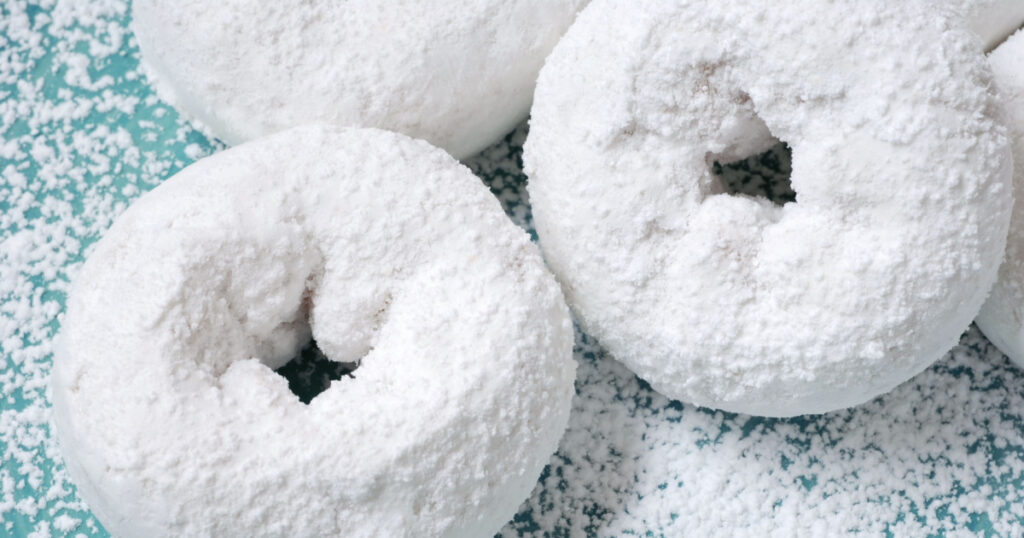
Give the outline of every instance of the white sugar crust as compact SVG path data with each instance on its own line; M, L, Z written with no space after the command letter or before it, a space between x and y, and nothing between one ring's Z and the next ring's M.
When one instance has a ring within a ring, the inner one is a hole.
M966 18L969 26L982 40L985 50L991 50L1002 42L1024 24L1024 0L930 0L936 5L946 7Z
M668 397L731 411L776 416L824 412L863 403L913 376L949 350L977 313L994 279L1002 256L1012 203L1010 146L999 101L990 89L992 76L977 43L960 18L917 1L822 2L807 10L804 3L682 2L598 0L590 5L556 48L541 71L524 158L535 221L543 251L580 321L613 355ZM750 154L780 139L792 146L795 202L780 207L762 198L725 194L707 163Z
M439 149L394 133L315 126L291 130L222 152L191 165L134 203L101 239L76 278L62 325L54 367L52 391L60 445L79 493L114 536L491 536L512 517L553 453L568 421L575 371L572 324L560 290L527 235L507 219L496 200L474 175ZM274 369L293 356L310 335L332 361L362 361L353 379L343 378L304 406Z
M389 129L427 140L459 158L474 154L503 136L527 115L537 74L546 56L587 0L445 0L384 1L220 0L134 0L133 25L146 64L156 80L161 95L231 145L297 125L319 122Z
M1014 144L1013 151L1016 165L1014 175L1014 187L1016 198L1014 205L1005 258L1000 268L998 279L976 320L983 333L1002 351L1018 364L1024 365L1024 203L1020 199L1024 191L1024 30L1017 33L991 53L989 57L999 89L1004 95Z

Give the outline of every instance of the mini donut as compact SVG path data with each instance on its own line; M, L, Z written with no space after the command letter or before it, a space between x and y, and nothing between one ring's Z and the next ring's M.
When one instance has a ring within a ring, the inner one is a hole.
M945 6L967 19L970 28L980 36L986 50L991 50L1024 24L1024 1L1020 0L930 0L937 5Z
M989 57L1000 90L1004 94L1014 145L1013 153L1018 164L1015 169L1013 182L1016 195L1008 238L1005 258L999 270L998 278L976 320L978 326L994 345L1018 364L1024 365L1024 203L1020 199L1024 192L1024 32L1018 32L992 52Z
M825 2L808 9L804 3L686 2L594 0L555 49L540 75L524 157L533 214L543 252L583 327L620 360L667 397L730 411L777 417L825 412L859 404L908 379L948 351L976 314L997 274L1010 216L1011 151L986 62L963 23L915 1ZM796 202L777 206L767 199L726 193L708 163L757 150L780 140L790 145Z
M294 129L214 155L183 170L132 205L100 241L75 280L60 334L52 385L58 439L77 490L109 531L118 536L491 536L509 520L535 484L567 425L575 373L572 325L558 286L528 236L505 217L496 199L466 168L427 143L383 131L316 126ZM353 377L337 381L306 405L290 392L285 379L273 371L291 358L311 336L330 360L361 363Z
M160 95L190 116L202 121L214 135L231 145L299 125L318 122L389 129L432 142L459 158L469 156L493 143L527 116L538 71L549 52L588 0L333 1L191 0L134 0L133 25L148 70L154 74Z

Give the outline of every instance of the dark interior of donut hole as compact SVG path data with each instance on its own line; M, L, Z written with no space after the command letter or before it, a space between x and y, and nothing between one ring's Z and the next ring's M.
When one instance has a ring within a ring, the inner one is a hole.
M746 195L765 198L779 206L796 201L796 193L793 189L790 180L791 170L791 150L787 144L780 142L763 153L750 156L740 160L723 163L716 160L711 165L711 172L719 178L724 193Z
M290 389L304 404L308 404L318 395L329 388L333 381L338 381L345 377L352 378L356 377L353 373L359 366L359 362L339 362L331 361L318 347L315 340L311 339L296 356L283 366L275 371L287 380Z

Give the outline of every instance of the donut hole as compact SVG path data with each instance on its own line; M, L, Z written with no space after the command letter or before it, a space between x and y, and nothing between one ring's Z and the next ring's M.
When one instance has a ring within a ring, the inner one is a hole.
M287 380L290 391L298 397L303 403L308 405L315 397L329 388L332 382L340 380L345 377L354 378L353 372L359 367L360 362L336 362L329 359L326 354L321 351L315 340L311 338L302 348L297 355L275 371Z
M796 193L791 185L792 157L791 149L785 142L779 142L766 151L737 160L730 160L726 162L713 157L709 158L711 171L717 181L712 190L715 194L744 195L765 198L779 206L796 202Z
M321 280L322 271L315 271L308 281L296 322L289 325L299 327L292 352L275 363L263 362L287 381L289 389L303 403L308 405L319 395L329 389L334 381L356 377L353 373L372 349L377 334L385 323L392 300L389 291L376 290L358 298L350 292L345 302L335 300L343 294L331 287L335 284ZM315 325L319 327L321 340L317 342ZM313 299L319 293L319 301ZM354 304L360 307L351 310ZM314 301L317 305L314 313Z

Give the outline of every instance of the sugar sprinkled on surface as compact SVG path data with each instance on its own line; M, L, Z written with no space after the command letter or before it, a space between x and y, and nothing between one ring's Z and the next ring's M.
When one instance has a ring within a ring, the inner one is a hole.
M208 152L215 147L187 125L174 121L176 114L153 98L151 92L137 82L136 49L125 31L128 3L122 0L29 2L16 0L0 4L0 351L5 363L0 375L0 447L3 453L0 480L1 531L18 535L29 533L98 532L95 518L87 517L70 528L75 513L87 515L66 475L49 432L50 409L46 393L52 346L69 280L91 245L132 198L188 162L178 141L193 140L204 143Z
M675 535L709 529L740 535L789 534L793 528L861 529L865 534L1021 534L1024 530L1024 377L972 328L946 358L889 395L851 410L812 418L770 420L716 412L668 401L647 387L585 337L578 338L578 392L568 432L535 492L502 536ZM88 248L132 198L191 161L184 147L196 143L203 153L218 149L154 98L138 77L134 46L124 29L128 3L120 0L9 2L0 4L0 353L4 361L0 378L0 534L19 536L102 536L106 535L73 492L48 433L49 405L45 392L50 364L50 338L56 330L67 284ZM515 221L528 227L530 222L519 158L524 128L468 164L486 179ZM89 80L112 77L106 89L64 91L63 72L69 54L77 49L89 55ZM120 32L122 42L112 51L110 36Z
M1019 535L1024 529L1024 376L973 325L951 352L938 363L889 394L852 409L823 415L782 419L752 417L695 407L666 399L609 356L591 337L577 333L577 395L567 434L530 499L501 535L505 538L520 536L755 536L830 535L855 530L871 535L978 534ZM521 128L470 166L493 180L492 189L520 225L533 222L527 205L520 151L526 128ZM788 150L778 145L769 153L726 166L722 177L731 184L747 177L775 183L788 172Z

